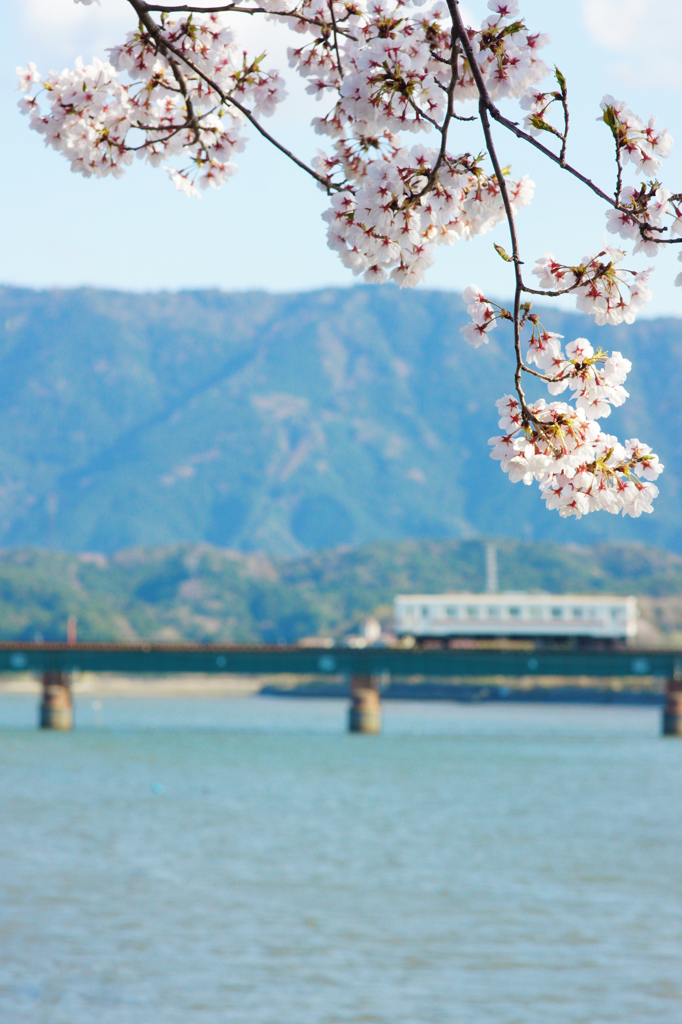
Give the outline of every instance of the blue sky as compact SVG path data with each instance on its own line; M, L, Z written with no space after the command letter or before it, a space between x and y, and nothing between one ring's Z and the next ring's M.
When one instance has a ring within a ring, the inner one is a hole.
M17 110L14 67L34 59L41 70L66 67L80 54L87 61L124 37L133 20L126 0L102 0L101 6L77 7L69 0L24 0L4 12L5 35L0 45L0 124L5 142L2 175L4 242L0 255L0 283L38 287L91 285L136 290L217 287L227 290L260 289L288 291L352 284L355 280L326 246L324 225L320 218L327 199L310 181L251 132L246 152L238 156L239 173L221 189L194 201L177 192L164 173L135 162L121 181L84 179L71 173L63 157L46 148ZM624 100L644 118L654 113L678 140L663 170L663 181L675 191L682 191L682 69L676 49L682 30L682 4L677 0L588 0L558 3L522 0L522 12L530 29L550 32L554 41L543 53L547 63L557 63L568 79L573 125L569 157L608 190L612 187L612 144L606 128L596 122L600 98L607 91ZM519 174L528 172L538 185L533 205L518 217L524 256L529 263L548 249L566 263L604 245L604 205L498 128L500 157ZM504 227L471 243L439 248L437 263L426 275L425 286L459 291L474 281L492 295L507 296L511 289L510 271L493 252L492 241L508 244ZM294 81L287 107L267 124L307 160L321 142L308 128L309 117L321 110ZM682 291L671 284L680 266L672 254L665 254L652 280L654 298L647 315L682 315ZM271 48L273 66L285 67L279 30L247 20L244 45ZM455 149L480 148L480 140L464 133ZM470 0L468 10L479 19L487 11L483 0ZM641 268L649 262L639 256L626 265Z

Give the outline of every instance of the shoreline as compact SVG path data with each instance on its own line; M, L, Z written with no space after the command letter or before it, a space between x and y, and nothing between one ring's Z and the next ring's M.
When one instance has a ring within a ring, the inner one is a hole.
M630 684L624 679L576 677L569 685L564 677L523 677L513 680L500 678L452 681L446 682L417 677L411 680L394 680L381 691L382 702L397 700L441 701L464 703L552 703L638 705L657 706L663 703L663 689L659 680L650 677L638 678ZM294 676L267 676L193 673L151 676L83 672L73 675L72 688L74 699L89 698L100 699L117 697L138 699L187 698L195 699L212 698L234 699L261 695L265 697L311 699L319 698L348 700L350 696L348 683L340 679L304 679ZM19 673L0 679L0 697L22 695L40 698L43 686L39 677L28 673Z
M151 698L176 697L244 697L259 693L266 682L260 677L233 675L174 674L167 676L130 676L111 673L84 673L75 674L72 684L72 691L75 701L80 697L104 698L109 697ZM0 681L0 698L4 695L35 695L38 699L42 692L42 683L39 677L23 674Z

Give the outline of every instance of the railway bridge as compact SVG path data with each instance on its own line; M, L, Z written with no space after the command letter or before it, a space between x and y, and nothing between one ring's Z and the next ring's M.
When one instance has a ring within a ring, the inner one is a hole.
M682 736L682 650L614 649L606 650L520 649L511 645L489 649L433 649L393 647L315 648L293 646L132 643L45 643L1 642L0 647L0 673L31 671L42 678L43 690L40 708L40 726L46 728L67 730L73 728L72 674L83 671L132 674L171 674L175 673L281 675L344 677L350 681L349 730L354 732L379 733L381 726L381 682L394 677L429 677L479 679L544 676L567 677L656 677L665 681L662 734Z

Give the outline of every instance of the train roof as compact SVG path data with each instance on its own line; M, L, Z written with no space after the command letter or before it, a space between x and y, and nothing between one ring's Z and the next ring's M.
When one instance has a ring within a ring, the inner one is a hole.
M491 593L447 592L436 594L399 594L395 596L395 600L420 602L437 601L465 601L487 603L502 600L507 600L540 602L597 603L606 602L610 603L632 601L636 600L635 595L586 594L552 594L544 592L536 593L513 591Z

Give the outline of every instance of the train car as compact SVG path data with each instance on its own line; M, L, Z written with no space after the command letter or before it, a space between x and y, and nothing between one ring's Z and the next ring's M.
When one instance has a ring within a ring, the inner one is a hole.
M635 636L637 631L637 605L635 597L530 594L520 593L494 593L481 594L452 593L437 595L397 595L394 604L395 633L401 638L414 637L415 641L470 639L518 639L554 642L567 640L588 643L600 641L608 645L623 643Z

